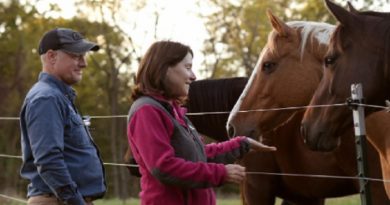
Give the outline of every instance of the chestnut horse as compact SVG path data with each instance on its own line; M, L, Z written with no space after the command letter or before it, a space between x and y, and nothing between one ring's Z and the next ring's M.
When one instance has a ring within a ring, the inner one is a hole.
M228 127L230 135L246 135L263 141L268 144L276 146L278 150L272 153L253 153L245 157L242 162L249 172L270 172L318 175L357 176L355 145L352 130L348 132L336 151L325 153L312 151L304 144L300 131L300 123L304 112L295 110L287 110L264 112L239 112L239 111L298 106L303 106L308 104L322 77L322 60L327 48L330 35L334 30L334 26L326 24L310 22L295 22L285 23L270 13L268 13L273 30L269 35L268 41L261 54L257 64L240 98L229 116ZM307 204L313 205L324 204L325 198L341 196L358 193L359 187L357 180L321 178L255 175L248 175L244 186L244 199L246 204L262 204L269 205L274 204L276 195L294 204ZM372 192L373 204L389 204L382 183L370 183ZM371 146L369 150L371 163L371 177L380 178L379 161L375 151ZM272 167L262 167L258 160L267 161L275 165Z
M327 0L326 3L331 13L336 17L340 24L333 35L329 48L324 60L325 72L325 77L314 94L311 104L331 104L343 102L350 96L350 85L356 83L362 83L364 98L366 104L384 105L385 100L390 98L389 90L390 86L390 13L368 12L360 12L356 10L349 4L350 12L337 5ZM345 107L329 107L318 109L308 109L302 122L302 129L306 139L307 143L312 149L329 151L337 147L340 140L339 134L348 128L352 128L352 118L351 111ZM374 109L365 109L367 118L366 119L368 139L374 146L380 154L383 174L385 179L389 180L390 176L389 160L390 154L390 136L385 125L388 124L389 116L383 111L376 113ZM387 191L390 198L390 192L389 183L385 183Z
M362 83L365 104L384 105L386 99L390 98L390 59L390 13L362 12L358 12L354 9L350 12L331 2L326 0L327 5L330 11L336 17L340 24L333 35L330 45L324 60L325 73L322 81L316 91L311 101L310 105L321 104L328 104L343 103L351 94L351 84L358 83ZM328 151L334 149L338 144L340 133L347 128L351 128L353 123L351 111L345 106L343 107L329 107L318 109L307 109L302 123L307 143L312 149ZM365 109L367 117L370 113L379 110L369 109Z

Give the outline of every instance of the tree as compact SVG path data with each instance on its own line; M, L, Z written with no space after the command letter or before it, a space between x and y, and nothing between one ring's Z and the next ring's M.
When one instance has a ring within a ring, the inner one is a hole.
M36 9L28 4L25 6L20 5L16 0L0 3L0 45L2 48L0 51L0 108L0 116L14 116L18 113L27 90L37 78L40 63L37 53L37 40L45 28L50 22L36 17L37 13ZM2 143L0 145L0 152L12 155L20 155L20 149L14 149L20 145L20 138L19 123L17 120L3 121L0 124L0 139ZM0 177L1 182L0 189L5 192L16 193L16 187L23 187L25 192L25 182L21 180L18 174L15 170L19 170L21 160L12 159L8 159L1 162L4 168Z
M325 22L336 24L335 20L327 10L323 1L313 0L240 0L234 1L214 0L210 0L202 7L208 7L213 8L212 12L206 14L202 14L210 37L205 41L203 54L207 57L204 63L204 71L210 78L238 76L249 76L253 69L256 63L262 48L266 44L268 34L271 30L266 13L266 9L271 9L273 13L285 21L294 20L303 20ZM370 9L375 10L381 5L385 5L386 0L371 0L363 2L363 10ZM339 0L335 2L346 5L347 0ZM361 1L356 0L351 2L353 4L361 3Z
M210 61L205 61L205 66L211 78L220 77L226 77L240 75L248 76L251 72L258 58L262 46L265 44L270 27L267 17L265 14L267 9L272 9L273 13L280 14L284 12L283 5L287 5L289 1L285 0L270 1L242 0L235 3L218 0L210 0L211 7L216 9L215 11L205 16L206 22L206 27L211 37L205 41L205 48L204 52Z
M119 20L124 11L120 8L126 8L121 1L115 0L94 2L82 1L78 2L79 13L84 14L79 16L84 19L89 19L98 23L96 34L100 34L98 40L102 47L101 52L97 55L92 56L93 68L87 74L92 75L87 80L82 82L80 87L85 87L88 85L93 90L86 90L79 96L89 99L89 106L85 105L85 109L91 113L112 116L117 116L127 112L131 103L130 97L131 93L130 85L135 76L129 67L136 67L140 60L140 48L134 44L132 37L125 32L121 25ZM126 118L113 118L101 120L99 126L94 128L97 136L102 137L100 143L111 146L102 148L105 157L113 162L119 163L123 162L123 157L128 146L126 131L127 123ZM111 171L107 172L109 180L108 184L112 188L114 196L118 196L122 198L127 198L129 194L129 187L133 187L134 192L138 193L138 185L134 185L134 180L130 181L127 169L123 167L114 166L106 168ZM145 6L144 2L140 1L136 4L134 9L140 9ZM91 19L87 14L91 13L98 14ZM98 93L96 93L96 88L99 88ZM136 23L132 26L136 27ZM88 31L92 30L88 27Z
M53 4L49 13L39 12L34 6L36 2L27 2L22 5L16 0L12 0L5 3L0 3L0 45L4 47L0 52L0 78L1 82L0 87L1 94L0 105L0 116L17 116L23 100L28 90L37 79L41 66L37 49L39 40L44 32L56 27L68 27L79 31L90 40L99 43L102 48L99 52L91 55L88 59L89 66L86 70L83 81L75 87L78 93L78 102L80 110L84 113L92 113L96 115L116 115L128 112L130 91L129 85L132 75L126 68L135 59L140 59L134 56L130 46L126 45L128 36L114 26L104 22L93 22L81 15L77 18L66 19L50 16L56 11L60 12L62 10ZM109 123L105 122L93 124L95 142L101 148L103 160L120 162L127 143L126 137L126 119L114 119ZM18 121L7 121L0 123L0 138L2 142L8 142L0 144L0 153L20 155L20 149L14 149L20 145L20 134ZM3 181L0 190L13 189L12 193L25 193L27 181L21 179L16 171L20 166L20 161L13 161L7 160L4 164L5 169L0 177ZM108 185L114 187L120 185L127 188L124 177L116 181L109 178ZM113 173L110 168L106 168L108 177ZM127 189L117 189L127 194ZM112 143L116 146L103 146Z

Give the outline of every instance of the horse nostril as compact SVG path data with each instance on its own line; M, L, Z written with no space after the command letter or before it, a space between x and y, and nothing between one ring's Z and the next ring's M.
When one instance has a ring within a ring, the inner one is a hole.
M235 130L233 125L229 124L228 127L228 135L230 138L235 136Z

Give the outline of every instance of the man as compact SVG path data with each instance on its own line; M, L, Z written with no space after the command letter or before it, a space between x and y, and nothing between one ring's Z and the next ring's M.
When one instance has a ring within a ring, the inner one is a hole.
M55 205L66 204L77 205L92 204L93 200L103 197L106 190L106 186L104 174L104 168L98 150L91 137L88 128L84 125L83 121L74 104L76 94L71 86L81 80L83 69L87 66L85 55L88 51L97 51L99 46L87 40L79 33L70 29L62 28L56 28L45 33L39 44L38 52L42 63L42 71L39 76L38 82L31 88L26 97L20 115L23 162L21 170L21 176L29 180L28 191L28 205Z

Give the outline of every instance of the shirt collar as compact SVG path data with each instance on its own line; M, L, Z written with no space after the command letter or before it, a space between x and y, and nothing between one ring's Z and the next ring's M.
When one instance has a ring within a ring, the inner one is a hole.
M39 75L39 81L45 82L52 85L56 87L66 96L71 100L74 101L76 94L75 90L70 86L54 77L54 76L45 72L41 72Z

